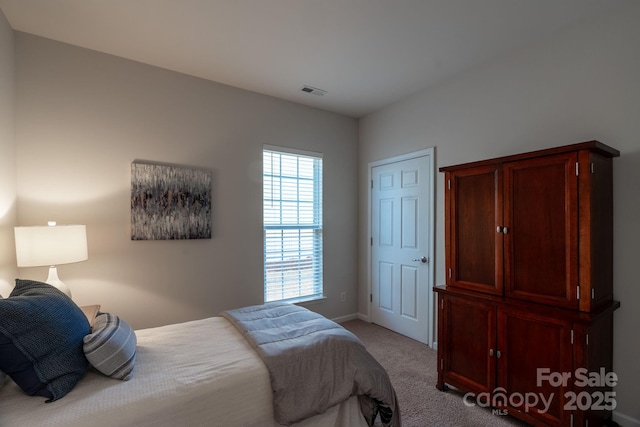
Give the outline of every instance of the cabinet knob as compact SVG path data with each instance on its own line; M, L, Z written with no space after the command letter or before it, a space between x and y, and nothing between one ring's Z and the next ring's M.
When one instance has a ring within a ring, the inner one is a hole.
M489 352L490 356L493 357L494 355L494 349L490 349Z

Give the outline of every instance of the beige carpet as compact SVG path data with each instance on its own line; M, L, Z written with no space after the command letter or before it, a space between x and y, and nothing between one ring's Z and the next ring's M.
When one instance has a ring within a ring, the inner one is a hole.
M501 426L527 426L508 416L493 415L491 410L478 407L469 407L464 404L462 398L463 394L454 390L442 392L435 387L437 378L436 365L436 352L423 344L376 325L359 320L354 320L341 324L353 333L362 341L369 351L388 372L397 394L404 427L454 426L458 427Z

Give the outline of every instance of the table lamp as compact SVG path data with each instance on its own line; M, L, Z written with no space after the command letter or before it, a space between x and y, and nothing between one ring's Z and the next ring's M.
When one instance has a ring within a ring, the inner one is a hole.
M79 262L88 259L86 225L57 225L51 220L48 226L30 226L14 228L15 235L16 255L18 267L50 266L46 282L62 291L71 298L70 288L60 280L57 273L57 265Z

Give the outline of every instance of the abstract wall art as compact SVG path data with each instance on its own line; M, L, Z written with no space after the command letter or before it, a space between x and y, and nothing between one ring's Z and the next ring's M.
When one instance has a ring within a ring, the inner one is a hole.
M184 167L162 164L136 161L131 164L131 240L210 239L212 226L211 179L211 171L206 169Z

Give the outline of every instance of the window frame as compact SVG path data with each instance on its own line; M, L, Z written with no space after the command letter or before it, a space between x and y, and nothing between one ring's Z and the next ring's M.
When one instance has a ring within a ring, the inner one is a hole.
M263 302L288 302L295 303L316 301L324 299L324 271L323 179L324 158L322 153L271 145L263 145L263 206ZM310 159L314 162L312 178L301 176L300 159ZM279 223L269 222L267 218L267 203L278 202L281 206L270 212L279 212ZM294 175L283 172L282 157L295 157L296 165ZM267 156L269 152L278 156L278 174L271 167L267 173ZM287 199L283 195L287 182L296 184L295 199ZM302 184L312 184L313 202L310 204L313 218L309 223L309 190L301 189ZM302 280L311 280L311 292L304 292L305 288ZM274 297L274 288L268 289L275 284L280 286L279 297ZM269 262L280 262L280 267L268 270ZM310 265L302 255L312 251ZM296 211L296 222L282 213L291 214ZM306 220L301 220L301 212L306 205ZM280 244L281 250L273 250L273 241ZM281 275L281 280L268 280L275 275ZM283 204L295 205L294 210L283 207ZM281 233L280 237L270 236L274 231ZM286 292L298 293L294 296L285 297ZM275 197L273 192L276 186L280 193ZM285 278L285 271L289 271L289 280Z

